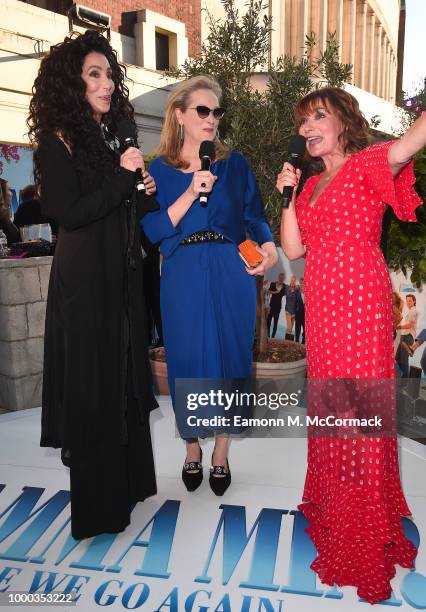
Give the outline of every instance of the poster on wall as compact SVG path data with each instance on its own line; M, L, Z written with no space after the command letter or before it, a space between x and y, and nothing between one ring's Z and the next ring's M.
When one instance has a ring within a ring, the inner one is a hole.
M265 314L267 318L268 335L273 338L293 340L304 344L304 279L305 259L299 259L291 262L285 255L282 249L278 247L279 261L272 269L268 270L264 278L263 292L265 305Z
M391 271L391 280L394 293L394 309L400 309L401 322L394 341L396 351L395 355L398 366L403 376L426 378L426 294L426 287L424 286L419 290L402 272L396 273Z
M401 272L389 271L393 290L394 327L399 328L394 330L394 353L396 361L397 372L399 376L415 378L426 378L426 287L419 289ZM304 306L304 283L305 259L300 259L293 261L288 260L281 248L278 248L279 254L279 260L275 267L269 270L265 276L263 290L269 337L280 339L288 339L304 343L304 307L303 310L303 320L298 307L301 300Z

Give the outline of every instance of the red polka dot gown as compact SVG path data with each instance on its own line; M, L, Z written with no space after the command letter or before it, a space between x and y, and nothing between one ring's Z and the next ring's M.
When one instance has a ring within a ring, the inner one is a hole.
M394 179L388 165L387 154L393 141L371 146L349 158L312 205L309 201L320 176L309 177L295 205L303 243L306 247L306 337L308 378L383 379L391 380L395 377L392 336L391 284L386 264L379 246L383 213L390 204L400 220L416 221L414 209L422 203L413 188L415 178L411 162ZM391 597L390 579L395 575L395 562L406 568L412 568L417 549L404 537L400 517L410 515L400 484L396 436L375 438L342 434L335 437L310 437L308 443L308 466L301 510L310 522L309 533L317 549L317 556L312 565L324 584L355 585L359 596L372 604ZM387 402L388 409L395 414L395 402Z

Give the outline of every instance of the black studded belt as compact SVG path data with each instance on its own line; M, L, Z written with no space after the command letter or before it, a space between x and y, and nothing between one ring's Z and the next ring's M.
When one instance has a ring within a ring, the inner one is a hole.
M186 237L180 244L183 245L188 245L206 242L228 242L224 235L217 232L212 231L208 230L204 230L192 234Z

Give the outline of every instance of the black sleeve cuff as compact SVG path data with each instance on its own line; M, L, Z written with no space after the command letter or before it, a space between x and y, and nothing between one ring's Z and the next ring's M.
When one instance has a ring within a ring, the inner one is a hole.
M136 174L135 172L122 167L117 167L115 170L113 180L114 186L121 194L124 199L129 199L135 186Z
M158 210L160 208L157 201L153 195L148 195L142 191L137 194L136 206L137 204L137 218L139 222L142 219L146 213Z

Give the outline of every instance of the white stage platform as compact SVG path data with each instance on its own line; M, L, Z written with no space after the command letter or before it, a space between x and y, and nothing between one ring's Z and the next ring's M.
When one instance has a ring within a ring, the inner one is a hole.
M75 587L80 597L75 606L51 606L52 610L75 610L90 612L106 608L115 612L130 609L155 612L361 612L368 604L358 600L354 588L345 587L337 591L321 584L309 568L314 552L309 539L303 531L303 518L296 511L301 499L306 467L306 439L233 439L230 454L232 485L222 498L215 497L208 485L208 465L213 444L211 440L204 443L204 481L196 492L189 494L179 478L185 453L183 444L175 435L173 414L169 398L161 397L159 409L152 414L152 426L159 494L134 508L131 526L123 534L103 536L79 543L70 537L68 493L69 485L68 470L61 464L59 451L39 448L40 408L0 415L0 591L44 592L51 587L60 592ZM380 610L393 606L402 610L426 609L426 447L404 438L400 440L400 462L404 489L416 525L409 532L413 538L421 538L414 572L399 568L393 581L394 597L389 603L375 605ZM246 540L262 509L259 522L247 544Z

